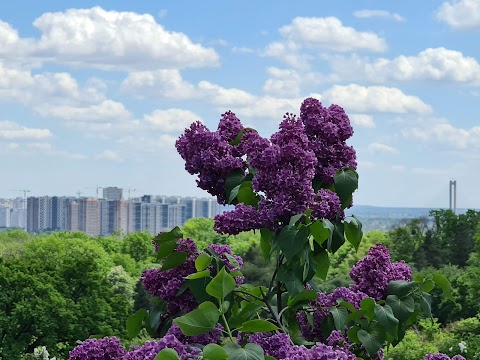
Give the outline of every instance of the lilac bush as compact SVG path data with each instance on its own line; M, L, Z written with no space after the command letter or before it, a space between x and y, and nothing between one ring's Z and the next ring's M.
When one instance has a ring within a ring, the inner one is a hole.
M193 123L175 143L189 173L197 175L197 185L217 198L218 203L234 205L234 209L216 216L214 228L219 233L234 234L255 229L261 233L260 247L266 260L273 259L276 265L270 281L264 286L245 285L242 271L243 259L233 254L228 245L214 244L199 250L191 239L184 239L179 227L157 235L153 241L161 267L144 271L141 278L143 285L157 301L150 311L140 309L128 319L127 328L130 337L136 337L143 325L155 340L126 350L115 340L116 360L161 359L263 359L268 356L277 360L334 359L352 360L357 358L383 360L385 347L394 346L402 340L406 328L423 316L431 316L430 292L437 284L450 299L449 282L440 275L412 280L410 267L404 262L392 263L388 249L379 243L350 270L353 285L336 289L331 293L320 292L317 280L325 279L329 266L329 257L348 241L357 250L363 235L361 222L354 216L345 217L344 210L353 205L353 194L359 185L355 150L346 142L354 133L345 111L338 105L323 106L320 101L309 97L301 104L299 116L287 113L279 124L279 130L269 138L264 138L253 129L245 128L233 112L223 113L216 131L212 131L200 122ZM86 341L72 352L70 358L87 360L104 358L104 340ZM427 354L425 360L449 359L442 354Z

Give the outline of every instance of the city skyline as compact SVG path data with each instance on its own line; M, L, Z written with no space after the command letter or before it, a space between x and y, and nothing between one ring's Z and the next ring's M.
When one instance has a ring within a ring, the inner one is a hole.
M457 207L480 208L480 198L476 179L480 177L480 124L478 110L480 95L480 49L477 45L480 26L480 0L368 1L321 2L308 0L302 2L237 0L221 3L211 0L188 4L167 0L161 3L148 1L76 0L67 2L18 0L0 3L0 152L1 159L0 198L8 198L24 194L12 190L30 190L29 195L65 194L74 196L78 191L94 197L98 185L113 184L132 191L130 195L163 193L202 197L208 194L196 188L195 177L188 174L173 144L185 127L197 119L213 130L222 113L232 109L246 126L255 127L264 137L274 133L285 112L298 114L302 99L311 96L319 98L325 106L335 103L345 108L356 133L348 143L356 148L358 161L359 189L354 198L354 204L394 207L448 207L449 180L457 180Z

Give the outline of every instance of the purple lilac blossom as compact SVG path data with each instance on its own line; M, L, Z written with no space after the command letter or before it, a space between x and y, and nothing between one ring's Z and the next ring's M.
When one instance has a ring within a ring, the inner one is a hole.
M70 353L69 360L122 360L124 355L126 352L125 348L121 345L120 340L116 337L97 339L88 339L82 342L82 344L74 348Z
M326 189L320 189L314 198L310 207L312 210L312 214L315 218L322 219L335 219L337 215L339 215L341 211L341 203L338 195L330 190Z
M285 359L288 351L291 346L290 338L287 334L281 333L271 334L273 333L255 333L247 337L247 342L257 344L262 347L264 351L266 356L272 356L278 360Z
M349 167L356 168L356 156L353 147L346 145L345 141L353 135L353 130L350 124L348 117L340 106L332 104L328 109L322 106L321 102L316 99L308 98L302 103L300 117L305 127L305 132L311 144L311 148L314 152L317 158L316 174L324 182L328 184L333 183L333 177L337 170Z
M245 170L246 164L239 155L234 147L227 142L222 136L229 136L224 132L221 134L209 131L201 122L194 122L176 142L176 147L178 152L185 161L185 169L191 174L198 174L197 185L208 192L212 195L217 197L217 201L221 204L226 204L227 202L225 191L225 179L233 170Z
M188 336L184 335L180 328L177 324L173 323L165 335L173 335L183 344L195 344L206 345L212 343L218 343L222 335L223 326L221 324L217 324L211 331L205 334L194 336Z
M131 346L132 350L125 354L122 360L154 360L157 354L162 350L168 348L174 349L178 354L181 360L190 360L199 359L201 351L195 347L183 344L173 335L167 335L157 341L148 341L142 346Z
M434 354L430 353L426 355L425 354L424 360L466 360L463 356L459 355L456 355L451 358L447 355L442 353L438 353Z
M334 359L339 360L354 360L357 358L354 354L347 350L336 348L321 343L317 343L312 347L307 349L304 345L299 346L297 345L291 346L287 349L285 360L330 360Z
M184 291L181 295L177 296L178 291L185 282L184 277L196 272L195 265L195 259L199 255L195 244L191 239L177 239L178 245L176 249L178 251L186 252L188 256L186 262L174 268L162 272L161 268L146 270L142 275L141 280L145 289L155 296L161 299L167 303L167 309L170 314L175 314L181 311L185 313L189 312L197 307L197 303L189 290Z
M398 263L391 263L389 249L379 243L371 247L367 255L356 264L350 271L350 277L355 281L355 285L349 287L358 290L367 294L378 301L385 298L388 284L391 280L399 280L410 281L412 272L411 268L403 261Z

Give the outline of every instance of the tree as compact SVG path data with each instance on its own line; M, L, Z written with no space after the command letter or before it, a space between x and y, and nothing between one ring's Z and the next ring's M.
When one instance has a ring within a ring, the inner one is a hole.
M154 256L154 248L152 242L152 237L150 233L146 232L136 232L130 234L126 236L123 240L122 252L131 256L135 261L140 262L144 262L150 257Z
M424 241L424 235L428 229L426 217L410 220L405 226L402 226L388 232L386 244L389 248L393 260L396 261L404 260L408 263L414 263L414 256L417 250Z

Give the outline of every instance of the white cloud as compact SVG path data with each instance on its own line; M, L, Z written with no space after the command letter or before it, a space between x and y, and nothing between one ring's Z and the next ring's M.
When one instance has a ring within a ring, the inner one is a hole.
M129 12L107 11L98 6L90 9L70 9L63 12L54 12L44 13L32 23L41 33L41 37L37 39L20 39L17 32L4 22L0 23L0 45L5 44L5 47L0 46L0 53L6 56L16 56L20 54L27 58L35 58L47 61L54 61L80 67L94 67L106 70L119 70L142 69L175 68L214 66L219 64L219 56L213 49L194 43L183 33L168 31L161 25L157 23L152 15Z
M348 58L335 57L330 59L333 70L341 74L346 78L358 78L359 76L375 82L419 80L449 81L454 82L480 84L480 64L475 58L463 55L460 51L452 50L441 47L439 48L429 48L422 51L417 56L408 56L402 55L392 59L380 58L373 61L355 56Z
M53 135L50 130L46 129L34 128L30 128L26 127L14 122L10 121L0 121L0 139L15 140L25 139L26 140L34 140L51 138Z
M344 86L336 85L323 93L322 100L332 103L340 104L349 111L370 112L405 113L409 112L422 113L426 113L431 112L431 107L417 97L404 94L400 89L392 87L376 86L368 86L366 87L354 84Z
M291 24L281 27L279 31L284 38L302 47L328 49L337 51L346 52L357 50L365 50L377 52L385 51L387 48L386 41L374 33L358 31L351 27L344 26L338 18L332 17L318 18L297 17L292 20Z
M437 9L436 13L437 19L446 23L454 29L475 28L480 28L480 1L476 0L454 0L445 2Z
M413 138L428 143L434 143L444 145L454 149L463 149L480 148L480 126L475 126L468 129L458 128L454 126L445 119L423 119L418 126L410 127L406 128L402 131L402 135L408 138Z
M375 143L371 143L368 147L368 150L372 153L380 153L395 154L400 153L398 149L388 145L382 143L374 142Z
M397 13L393 13L383 10L379 10L366 9L362 10L354 11L353 15L358 18L371 18L378 17L388 19L392 19L396 21L401 22L405 21L406 20L402 16Z
M102 152L97 154L95 157L97 159L101 159L108 160L116 162L123 162L123 159L115 152L111 150L107 149Z
M372 116L371 115L361 114L350 114L349 117L353 125L364 128L375 128L376 126Z
M430 168L418 167L412 169L412 173L420 175L426 175L430 176L439 175L445 175L449 172L443 169L436 169Z
M174 109L162 110L154 110L151 114L143 116L145 120L154 127L154 128L164 132L178 132L182 131L186 128L192 123L196 121L202 121L200 117L196 114L190 111L181 109Z
M179 71L175 69L163 69L165 70L148 71L134 72L130 72L125 80L121 83L121 92L131 94L137 97L141 98L149 96L157 98L172 99L186 99L195 97L197 94L193 84L184 81Z
M52 106L48 104L36 108L37 112L44 117L53 117L69 121L92 122L97 122L118 121L130 118L131 114L122 103L116 102L112 100L105 100L98 104L84 106L64 105Z
M207 81L201 81L198 85L198 89L202 97L206 99L213 104L219 106L242 106L250 104L255 100L254 96L247 92L236 88L225 88Z
M251 48L243 46L235 46L232 48L232 52L234 53L241 54L250 54L255 52L256 51Z

